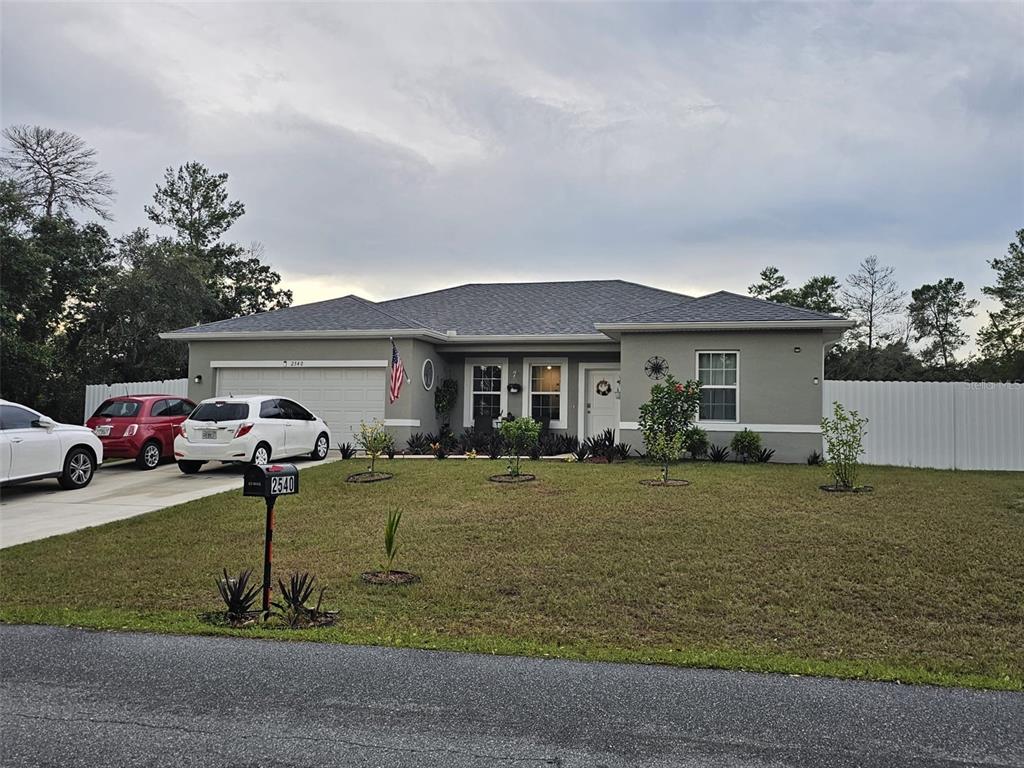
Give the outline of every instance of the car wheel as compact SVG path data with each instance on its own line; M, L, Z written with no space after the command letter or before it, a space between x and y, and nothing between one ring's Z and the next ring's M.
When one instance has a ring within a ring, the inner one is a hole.
M155 469L159 465L162 453L160 443L154 440L150 440L143 445L135 461L138 466L145 470Z
M327 457L329 449L329 439L327 433L322 433L317 437L314 449L309 456L315 460L322 460Z
M197 461L190 461L182 460L177 462L178 467L181 472L188 475L197 473L205 462Z
M82 488L89 484L95 472L96 464L94 456L86 447L75 447L70 450L66 456L62 473L59 479L60 486L66 490L72 490Z
M251 463L256 464L266 464L270 463L271 453L271 448L267 443L261 442L255 448L252 456Z

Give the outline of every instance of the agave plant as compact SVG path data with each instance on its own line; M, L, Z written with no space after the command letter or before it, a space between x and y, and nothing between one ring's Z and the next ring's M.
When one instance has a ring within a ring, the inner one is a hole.
M500 435L496 432L493 432L486 447L489 458L495 460L500 459L504 451L504 443Z
M402 515L401 509L393 509L389 511L384 534L384 545L386 560L386 564L381 568L386 575L390 575L393 562L398 552L397 533Z
M632 445L620 441L615 447L618 456L620 460L624 460L628 459L632 450Z
M714 444L709 447L708 456L712 462L723 462L727 460L730 455L730 450L726 447Z
M316 618L321 613L322 598L327 588L322 587L319 592L316 606L311 609L307 604L314 590L316 577L308 572L296 572L291 575L287 584L279 579L278 584L282 600L273 602L276 615L282 619L289 627L295 628L304 626Z
M245 620L251 612L254 604L260 592L260 585L255 584L250 586L249 581L252 574L252 569L243 570L236 578L231 578L225 568L223 572L223 578L217 582L219 593L226 606L226 618L233 623Z
M590 445L589 441L585 441L577 446L573 452L577 462L584 462L590 455Z
M769 462L775 453L775 449L763 448L757 453L756 460L761 463L765 463Z
M350 443L346 442L339 445L339 450L344 461L352 458L356 455L356 448Z

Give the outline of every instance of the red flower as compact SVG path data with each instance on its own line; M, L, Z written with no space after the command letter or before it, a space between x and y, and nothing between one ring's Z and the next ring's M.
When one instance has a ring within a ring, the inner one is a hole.
M677 383L675 386L675 391L681 393L684 391L684 387L682 383Z

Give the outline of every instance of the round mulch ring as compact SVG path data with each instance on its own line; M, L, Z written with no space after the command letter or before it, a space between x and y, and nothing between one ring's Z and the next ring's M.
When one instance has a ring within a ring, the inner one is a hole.
M652 479L638 481L643 485L653 487L677 487L688 486L691 482L680 479L671 479L666 481L660 480L650 480Z
M489 481L497 483L505 483L512 484L528 482L536 480L536 476L532 474L521 474L517 476L514 476L506 474L500 474L498 475L493 475L488 478Z
M365 583L373 585L381 585L385 586L394 585L402 585L416 583L420 581L420 576L408 572L393 570L388 573L380 571L363 572L360 576L361 580Z
M853 487L848 487L833 485L819 485L820 490L831 493L868 493L873 491L873 486L868 485Z
M393 475L389 473L377 472L360 472L348 476L345 482L354 483L370 483L392 479Z
M249 612L239 617L229 618L225 611L214 611L198 614L198 617L202 622L219 626L225 626L235 628L243 628L252 626L259 622L261 615L261 611L255 611Z

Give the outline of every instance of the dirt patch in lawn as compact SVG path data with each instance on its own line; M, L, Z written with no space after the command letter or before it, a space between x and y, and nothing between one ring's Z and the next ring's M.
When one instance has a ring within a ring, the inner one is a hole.
M363 582L368 584L382 586L401 585L417 583L421 580L420 576L404 571L393 570L389 572L377 571L364 572L359 576Z
M488 477L489 481L497 483L505 483L512 484L530 482L536 480L536 476L532 474L521 474L517 476L514 476L506 474L498 474Z
M646 479L639 481L641 483L639 484L651 487L681 487L690 485L690 481L679 479L670 479L666 480L656 479Z
M346 482L353 483L371 483L393 479L393 474L380 472L361 472L352 474L347 477Z
M855 493L868 493L873 492L873 486L867 485L853 487L849 487L834 485L819 485L820 490L830 493Z

